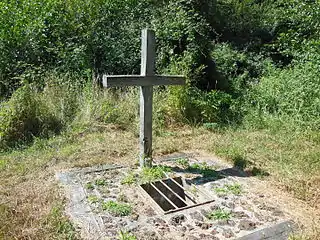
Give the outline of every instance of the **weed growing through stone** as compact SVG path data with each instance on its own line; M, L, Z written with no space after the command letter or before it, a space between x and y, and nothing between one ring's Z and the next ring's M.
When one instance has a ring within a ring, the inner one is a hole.
M54 226L56 230L55 235L56 237L57 235L63 239L67 239L74 240L78 239L77 232L70 221L63 215L63 205L59 205L52 208L46 220L48 222Z
M190 191L193 195L197 196L198 194L198 189L194 186L193 185L190 189Z
M216 187L218 188L214 188L214 190L219 196L223 196L228 194L228 190L226 188L222 187Z
M228 220L230 219L232 215L231 212L227 211L228 210L220 209L221 208L217 209L208 214L207 217L210 220Z
M130 185L134 184L138 181L137 179L137 175L131 172L129 173L121 180L121 184L125 185L124 184Z
M91 195L87 197L88 202L92 204L97 203L99 202L99 198L98 197L94 195Z
M240 195L242 192L242 186L240 184L236 183L232 184L227 184L225 185L228 191L235 195Z
M139 176L140 180L142 183L151 182L158 180L159 180L165 177L165 173L170 172L171 172L171 169L169 167L165 166L154 166L156 167L147 168L143 168L142 171Z
M118 235L119 240L137 240L137 238L133 235L127 232L121 231L119 233L119 237Z
M222 196L225 195L230 194L228 193L235 195L240 195L242 192L242 186L240 184L236 183L232 184L226 184L222 187L216 187L213 189L217 194Z
M102 204L102 209L109 212L110 213L115 216L127 216L131 214L132 212L132 206L131 206L128 204L120 203L113 201L107 201Z
M90 182L88 182L89 183L86 183L85 187L87 188L85 189L93 190L94 189L94 185Z
M105 186L106 185L106 181L103 179L96 179L95 181L95 185L100 186Z
M186 169L189 168L190 164L189 165L189 160L186 158L177 158L175 162L179 165Z
M211 177L218 178L221 176L215 171L214 167L210 166L205 162L201 162L203 163L194 163L189 166L188 169L191 172L198 173L202 175L204 176L202 177Z
M136 173L131 172L126 175L121 181L121 184L125 184L130 185L138 183L141 184L154 181L159 180L165 177L165 173L168 173L172 171L170 167L164 166L153 166L155 167L147 168L148 167L143 168L140 172Z

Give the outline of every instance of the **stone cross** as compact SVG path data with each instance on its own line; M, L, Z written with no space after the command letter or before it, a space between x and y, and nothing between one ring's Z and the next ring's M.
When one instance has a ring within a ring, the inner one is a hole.
M156 54L155 45L155 35L154 31L145 28L142 32L141 57L141 75L103 75L103 87L110 87L133 86L140 86L140 136L139 140L140 150L140 167L152 167L152 112L153 90L153 86L158 85L185 85L185 78L182 76L163 76L155 75L155 60Z

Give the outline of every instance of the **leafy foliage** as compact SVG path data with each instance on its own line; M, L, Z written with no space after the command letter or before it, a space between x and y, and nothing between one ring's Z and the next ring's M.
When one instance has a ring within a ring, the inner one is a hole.
M15 146L24 141L30 141L35 136L47 137L53 134L58 133L61 129L61 123L50 110L33 91L30 86L26 86L16 91L9 101L1 103L0 114L0 149Z
M0 73L1 125L0 130L1 146L13 146L37 136L47 136L69 128L76 121L83 125L95 122L116 124L126 129L132 127L137 119L137 92L124 89L103 93L96 89L96 83L101 83L100 73L119 74L139 74L140 30L148 26L156 31L157 41L157 73L184 74L187 79L187 87L164 87L156 90L155 125L160 128L171 122L182 122L214 126L246 122L251 126L266 127L269 118L277 118L284 122L293 118L296 125L314 128L318 123L318 71L320 63L319 30L320 6L318 1L281 0L277 1L235 0L174 0L157 1L153 0L121 0L109 1L95 0L84 3L78 0L65 1L59 0L38 0L14 1L5 0L0 3ZM21 94L22 90L30 84L35 88L27 94ZM14 121L18 122L17 127L13 126ZM31 109L31 105L38 106Z
M116 216L127 216L131 214L132 210L132 206L129 205L129 204L114 202L116 201L109 201L102 204L102 209L107 211Z

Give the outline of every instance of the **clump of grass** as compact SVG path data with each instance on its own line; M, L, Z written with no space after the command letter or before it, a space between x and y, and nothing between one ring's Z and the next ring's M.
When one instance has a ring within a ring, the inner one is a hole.
M115 202L116 201L107 201L102 204L102 209L109 212L110 213L115 216L127 216L131 214L132 212L132 206L128 204Z
M63 207L62 205L58 205L53 207L50 212L47 219L46 224L50 223L50 227L51 225L54 231L55 231L54 236L59 238L60 239L67 239L74 240L78 239L77 233L74 227L70 221L63 215Z
M97 203L99 202L99 198L98 197L94 195L91 195L87 197L88 202L92 204Z
M190 164L189 165L189 160L186 158L179 158L175 160L176 163L186 169L189 168Z
M95 181L95 185L98 186L105 186L106 185L106 181L103 179L96 179Z
M231 194L235 195L239 195L241 194L243 190L241 185L237 183L233 183L235 184L226 184L222 187L214 187L213 190L219 195L226 195L230 193Z
M142 183L150 182L154 181L159 180L165 177L165 173L170 172L171 172L171 169L169 167L165 166L153 166L155 167L147 168L143 168L140 174L139 173L139 178Z
M94 188L94 184L90 182L88 182L87 184L86 182L85 188L91 190L95 189Z
M222 187L216 187L215 189L214 187L214 191L220 196L223 196L228 194L228 190L226 188Z
M228 191L235 195L240 195L242 192L242 186L240 184L236 183L232 184L227 184L225 185Z
M164 166L158 165L160 166L147 167L143 168L140 172L136 173L131 172L126 175L121 181L121 184L126 184L131 185L136 183L140 183L140 184L154 181L159 180L165 177L165 173L171 172L171 168L166 166Z
M206 217L210 220L229 220L232 216L231 212L223 209L218 208L220 209L217 209L209 213Z
M137 180L137 175L132 172L130 172L121 180L121 184L126 185L132 185L136 183L137 183L138 179Z
M190 165L189 164L188 170L191 172L199 173L200 174L204 176L202 177L210 177L219 178L220 175L216 172L213 166L209 166L206 162L201 162L203 163L194 163Z
M120 239L118 240L137 240L137 238L133 235L128 232L120 231L119 234L118 238Z

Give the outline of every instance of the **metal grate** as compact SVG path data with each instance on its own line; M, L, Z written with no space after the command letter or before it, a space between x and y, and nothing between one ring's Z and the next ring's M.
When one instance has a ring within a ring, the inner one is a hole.
M207 193L199 188L192 184L188 184L180 177L176 177L174 178L169 178L153 182L140 185L143 194L151 198L154 205L161 213L167 214L198 206L206 204L214 201Z

